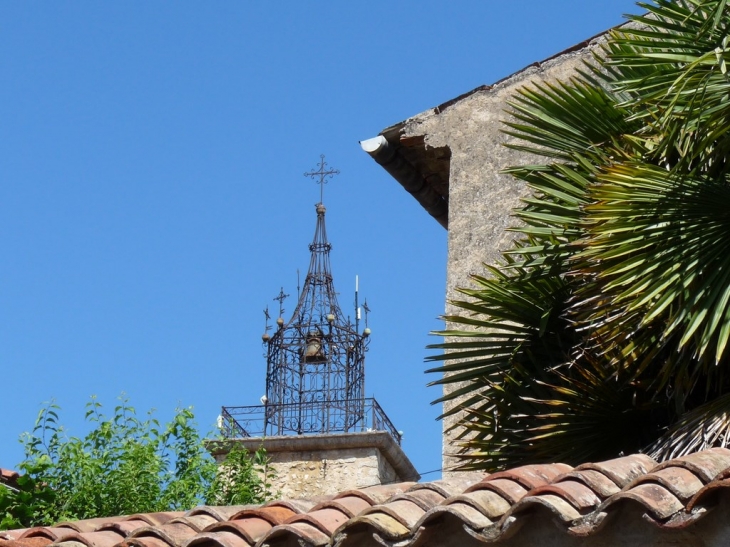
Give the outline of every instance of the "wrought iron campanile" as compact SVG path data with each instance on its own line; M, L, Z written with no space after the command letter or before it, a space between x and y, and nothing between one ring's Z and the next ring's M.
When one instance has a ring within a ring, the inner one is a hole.
M339 433L367 431L387 431L399 443L400 435L375 400L365 398L365 355L369 342L370 330L367 325L367 303L362 304L365 314L364 328L360 331L361 319L356 284L353 320L341 310L334 286L330 263L331 245L328 241L325 222L326 209L323 203L323 185L340 171L329 169L322 155L318 170L306 173L305 176L315 178L320 186L320 202L315 205L316 225L313 240L309 246L310 263L292 315L286 320L283 304L288 295L282 290L275 299L280 307L273 334L269 325L269 311L265 311L267 323L263 338L267 365L266 380L266 394L262 399L262 407L223 407L224 432L230 436L241 435L245 437L260 434L272 436ZM263 425L258 421L263 412Z
M344 431L351 430L364 419L364 363L368 331L360 334L355 324L345 317L338 303L334 288L329 256L331 247L327 239L325 224L326 207L321 202L316 205L317 220L314 238L309 247L311 255L309 268L293 315L286 323L281 316L277 319L278 328L267 342L267 367L266 386L267 406L271 409L267 413L267 425L274 434Z

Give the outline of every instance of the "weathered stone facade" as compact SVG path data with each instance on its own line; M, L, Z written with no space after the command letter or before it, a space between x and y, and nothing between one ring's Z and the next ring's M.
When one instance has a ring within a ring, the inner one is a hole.
M374 431L359 433L238 439L227 441L238 443L251 453L263 445L270 460L269 464L275 478L271 482L273 492L285 499L309 498L359 488L405 481L418 480L419 475L394 439L386 432ZM212 452L217 461L222 461L228 452L228 446L219 446Z
M470 286L470 275L484 273L483 263L494 264L500 257L500 252L509 248L514 235L506 229L516 223L511 212L529 192L524 184L501 172L505 167L535 162L529 155L506 147L514 139L503 132L508 102L518 89L534 82L550 82L569 79L583 63L592 59L604 37L599 36L545 61L531 66L491 86L484 86L445 104L417 115L384 130L378 138L363 142L363 147L413 195L429 213L448 228L448 254L446 300L446 314L455 312L449 302L459 296L457 288ZM453 416L444 420L444 475L448 476L455 462L448 454L456 432L448 430L458 418ZM446 384L445 392L456 389L458 385ZM445 407L446 411L459 402L451 402Z

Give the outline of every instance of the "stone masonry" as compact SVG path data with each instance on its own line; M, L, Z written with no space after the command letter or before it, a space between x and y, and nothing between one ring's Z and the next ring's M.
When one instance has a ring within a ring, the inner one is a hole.
M263 445L270 460L270 467L275 477L271 482L273 492L285 499L301 499L336 493L341 491L397 482L418 480L419 475L394 439L387 432L373 431L359 433L235 439L228 441L241 444L246 450L253 452ZM226 446L219 446L212 452L217 461L222 461L228 451Z
M503 132L509 101L521 87L537 82L543 83L569 79L585 62L591 60L605 38L601 35L555 57L533 65L491 86L484 86L445 104L412 117L383 131L380 138L422 177L424 186L432 186L448 204L448 252L446 302L446 315L455 312L449 301L460 298L457 288L471 286L470 275L484 273L483 264L494 264L500 259L500 252L509 248L514 235L506 230L516 222L511 212L529 192L525 184L501 172L508 166L535 163L535 158L504 146L515 140ZM449 430L458 417L453 416L443 421L444 477L451 475L455 461L449 454L456 432ZM414 193L410 188L414 174L409 181L398 180L415 196L428 211L428 205L419 196L424 195L423 188ZM449 161L439 174L439 167L427 170L434 165L434 150ZM363 147L378 161L377 155L364 142ZM445 385L445 393L455 389L458 385ZM447 404L444 410L452 408L458 401ZM383 162L378 162L398 178Z

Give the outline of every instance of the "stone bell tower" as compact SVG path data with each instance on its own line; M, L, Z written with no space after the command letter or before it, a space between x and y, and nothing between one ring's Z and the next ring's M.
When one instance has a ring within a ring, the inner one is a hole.
M316 205L316 223L314 237L309 247L310 265L294 311L288 319L284 317L283 301L287 296L282 289L275 300L279 302L279 312L272 335L267 309L265 333L262 337L266 359L266 393L259 406L223 407L220 423L224 437L252 451L263 445L277 477L272 487L286 497L308 497L391 482L418 480L419 475L400 447L401 436L375 399L365 397L365 359L371 332L367 324L367 303L363 304L365 318L362 331L356 281L354 321L344 314L337 300L330 263L331 245L328 241L325 224L326 208L323 202L323 186L340 171L328 169L322 155L318 170L305 173L320 185L320 201ZM228 450L222 449L215 457L223 458Z

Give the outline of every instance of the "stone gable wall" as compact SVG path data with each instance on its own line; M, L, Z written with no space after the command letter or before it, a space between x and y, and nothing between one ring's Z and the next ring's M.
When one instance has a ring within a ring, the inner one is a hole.
M483 263L494 264L500 259L500 251L508 249L514 236L505 230L516 223L510 213L528 193L525 184L499 172L509 166L536 162L535 156L507 148L503 145L515 140L502 132L508 102L519 88L532 82L546 82L569 79L584 62L590 60L603 38L598 38L582 49L564 54L536 66L530 67L488 89L480 90L452 104L438 112L431 110L410 118L405 124L403 139L423 137L428 148L448 147L451 152L449 181L448 256L446 297L446 314L454 313L454 308L448 302L459 297L456 288L470 286L470 274L484 274ZM443 421L444 476L449 476L456 461L448 456L456 433L447 431L457 418L451 417ZM445 385L446 393L458 386ZM459 403L449 403L445 410Z

